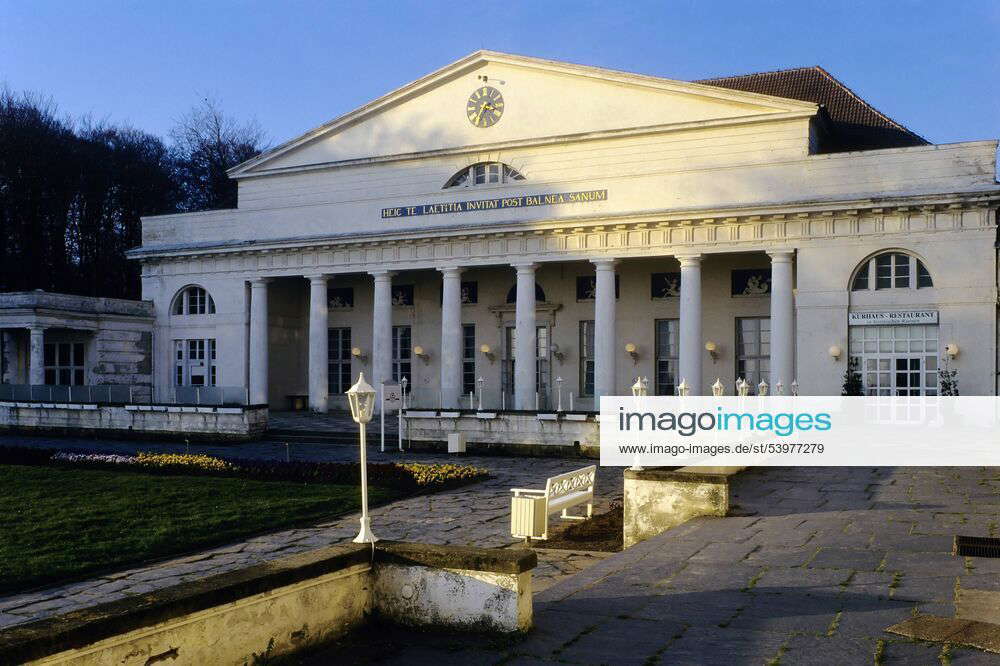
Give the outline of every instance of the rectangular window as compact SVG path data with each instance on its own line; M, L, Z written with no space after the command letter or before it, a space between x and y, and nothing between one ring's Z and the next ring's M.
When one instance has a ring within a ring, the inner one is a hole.
M399 383L403 377L407 378L411 387L413 379L411 372L411 359L412 349L411 326L392 326L392 383Z
M769 373L770 351L770 318L764 317L756 318L736 318L736 352L737 356L736 371L736 379L742 378L751 384L751 393L756 393L755 388L762 380L770 384Z
M473 393L477 391L475 353L476 355L475 329L475 324L467 324L462 326L463 332L463 363L462 367L463 375L463 395L467 395L471 392Z
M216 386L218 382L217 369L217 347L215 339L185 339L174 341L175 370L174 379L176 386Z
M81 342L62 342L60 343L46 343L43 348L44 358L44 369L45 383L49 385L85 385L85 345Z
M595 322L591 320L584 320L579 322L579 342L580 356L579 375L580 397L589 397L594 395L594 332Z
M655 321L655 356L656 378L655 391L656 395L675 395L677 387L679 319L662 319Z
M344 394L352 384L351 350L352 346L350 327L328 328L328 391L331 396Z

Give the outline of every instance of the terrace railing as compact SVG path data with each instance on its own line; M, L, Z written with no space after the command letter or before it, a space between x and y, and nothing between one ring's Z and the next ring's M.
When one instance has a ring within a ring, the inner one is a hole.
M133 385L46 385L0 384L0 401L14 401L82 404L153 404L151 388L147 385L143 386ZM247 404L247 390L243 387L189 387L173 387L166 404L213 406L238 406Z

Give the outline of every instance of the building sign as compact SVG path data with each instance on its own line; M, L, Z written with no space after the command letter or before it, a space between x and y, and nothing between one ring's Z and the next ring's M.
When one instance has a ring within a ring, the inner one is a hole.
M608 197L607 189L529 195L442 203L424 204L386 208L381 209L381 219L452 213L487 211L575 203L606 201Z
M853 311L849 313L849 325L881 325L938 324L938 312L934 310L893 310L891 311Z

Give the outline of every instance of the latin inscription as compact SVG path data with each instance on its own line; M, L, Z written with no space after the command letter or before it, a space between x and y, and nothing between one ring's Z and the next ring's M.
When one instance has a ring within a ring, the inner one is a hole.
M608 197L607 189L574 192L554 193L453 202L382 208L381 215L382 219L441 214L510 209L539 206L606 201Z

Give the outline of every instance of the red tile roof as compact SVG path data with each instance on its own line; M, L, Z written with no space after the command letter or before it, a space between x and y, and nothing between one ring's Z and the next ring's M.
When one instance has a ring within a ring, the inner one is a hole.
M701 80L696 83L817 103L822 106L828 131L820 151L825 152L836 152L925 145L929 142L879 111L819 66L799 68Z

